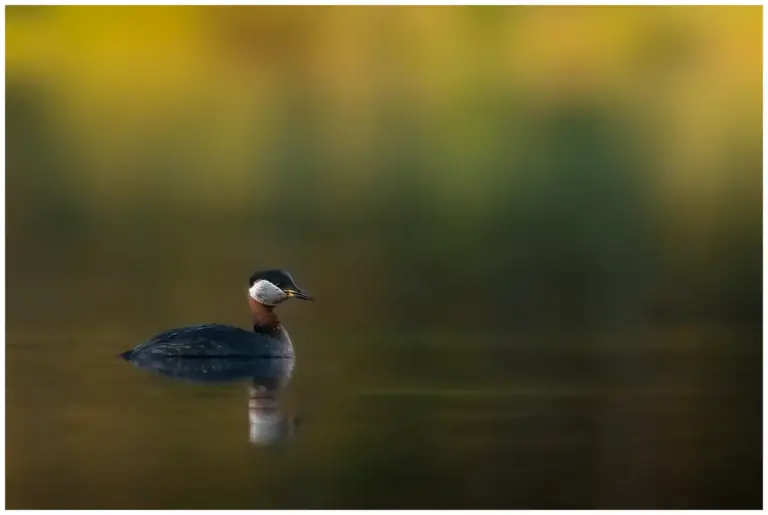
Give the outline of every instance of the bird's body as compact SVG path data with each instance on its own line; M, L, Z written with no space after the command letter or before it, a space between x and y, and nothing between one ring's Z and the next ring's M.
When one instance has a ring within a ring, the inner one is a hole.
M207 324L170 330L155 336L148 341L121 355L125 358L131 360L145 359L150 356L199 358L220 357L243 358L284 358L293 357L293 347L287 332L281 325L269 330L251 331L236 327L219 324Z
M290 338L274 312L274 307L279 303L292 297L307 300L313 299L296 285L288 273L277 270L269 270L252 275L249 282L249 303L253 324L253 331L221 324L208 324L179 328L163 332L121 355L125 359L136 363L157 358L292 358L294 354Z

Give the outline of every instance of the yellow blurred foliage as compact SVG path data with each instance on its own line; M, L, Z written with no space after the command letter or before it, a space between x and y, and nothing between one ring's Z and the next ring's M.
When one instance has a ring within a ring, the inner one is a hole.
M131 166L158 140L174 146L173 163L204 190L214 184L236 195L245 177L267 172L270 149L280 137L275 128L305 114L295 103L307 101L325 161L333 173L327 180L354 187L373 173L381 114L394 108L409 114L431 137L435 192L452 191L463 195L470 185L493 190L494 177L482 170L499 148L514 145L509 134L499 133L476 108L477 100L512 98L542 112L570 97L588 95L620 112L649 120L659 144L661 193L679 197L694 181L706 190L733 176L722 164L733 152L733 138L757 140L761 121L761 7L48 7L8 7L7 12L7 84L38 85L46 93L58 131L91 162L82 169L84 188L125 188L132 179ZM253 161L264 162L264 169L253 170Z

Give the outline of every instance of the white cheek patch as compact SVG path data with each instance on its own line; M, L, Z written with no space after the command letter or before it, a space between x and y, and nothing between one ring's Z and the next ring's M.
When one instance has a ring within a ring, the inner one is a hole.
M249 290L249 294L253 299L262 304L273 306L277 304L286 298L286 294L279 288L270 282L265 280L258 280Z

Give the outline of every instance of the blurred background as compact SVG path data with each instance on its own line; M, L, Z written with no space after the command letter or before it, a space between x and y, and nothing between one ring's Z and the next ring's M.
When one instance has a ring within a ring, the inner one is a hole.
M752 7L23 7L6 7L7 500L9 508L751 508L761 507L761 367L762 9ZM245 397L238 387L213 394L152 382L113 357L164 328L214 321L247 327L246 284L252 270L285 267L319 301L281 309L299 355L291 394L309 419L292 444L278 452L247 446Z

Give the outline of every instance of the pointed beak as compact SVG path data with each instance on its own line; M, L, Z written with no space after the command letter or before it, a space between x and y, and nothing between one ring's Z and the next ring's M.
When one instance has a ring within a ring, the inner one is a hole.
M287 289L283 291L291 297L304 300L308 300L312 301L315 299L305 291L297 287L294 289Z

